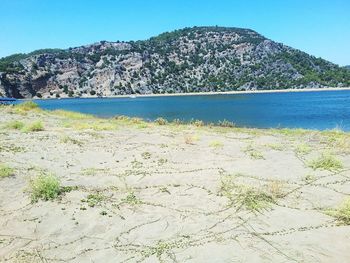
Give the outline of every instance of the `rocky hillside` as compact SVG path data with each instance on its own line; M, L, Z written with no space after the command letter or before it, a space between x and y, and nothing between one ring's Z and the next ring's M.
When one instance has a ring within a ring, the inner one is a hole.
M140 94L219 91L262 89L275 89L317 87L337 87L350 86L350 71L322 59L311 56L303 52L270 40L254 31L248 29L217 27L195 27L168 32L144 41L116 42L103 41L93 44L64 50L58 49L38 50L28 54L17 54L0 59L0 96L21 98L42 97L109 96L123 94Z

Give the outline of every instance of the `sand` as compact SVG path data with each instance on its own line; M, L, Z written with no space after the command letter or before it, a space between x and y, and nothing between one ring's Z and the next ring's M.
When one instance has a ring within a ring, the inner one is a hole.
M149 124L137 121L122 121L74 119L41 111L31 111L20 114L13 111L11 107L1 107L0 112L0 162L11 166L14 170L14 175L0 179L0 262L234 262L347 262L350 257L350 226L344 224L327 212L338 207L350 194L350 138L348 133L289 130L260 130L250 129L197 127L193 125L165 125ZM73 186L73 190L61 194L53 200L32 202L29 181L42 173L51 173L58 177L62 186ZM313 169L309 164L325 152L329 153L343 164L342 168L333 170ZM45 130L36 132L25 132L5 127L13 119L29 123L36 120L42 120ZM89 195L97 195L102 198L92 206L88 204ZM256 194L251 201L247 194L252 192ZM259 201L263 195L268 201ZM257 201L255 208L249 205Z

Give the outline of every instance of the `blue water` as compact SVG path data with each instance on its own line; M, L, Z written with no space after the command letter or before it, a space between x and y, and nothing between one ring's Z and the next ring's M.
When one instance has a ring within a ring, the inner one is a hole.
M300 92L278 93L240 94L181 96L149 97L125 98L104 98L35 100L42 108L50 110L61 109L92 114L102 117L109 117L117 115L123 115L153 120L160 116L169 120L177 119L188 121L192 119L198 119L207 122L217 122L225 119L234 122L237 126L263 128L280 127L316 129L323 130L338 127L344 130L350 131L350 91L341 91Z

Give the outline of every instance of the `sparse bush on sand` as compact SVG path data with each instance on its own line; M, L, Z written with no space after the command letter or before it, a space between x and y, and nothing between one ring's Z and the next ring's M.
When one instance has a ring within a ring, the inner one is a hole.
M3 178L8 177L14 174L14 170L12 168L5 164L0 164L0 179Z
M34 132L43 131L44 129L43 123L40 121L37 121L33 122L23 127L22 131L25 132Z
M41 199L45 201L54 199L58 197L61 192L60 182L59 181L57 177L51 174L41 174L31 180L30 183L30 189L32 202L36 202Z

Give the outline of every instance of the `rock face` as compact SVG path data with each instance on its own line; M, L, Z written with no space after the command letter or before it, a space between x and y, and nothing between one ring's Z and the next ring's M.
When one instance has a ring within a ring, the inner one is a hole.
M43 97L72 97L107 96L127 94L175 93L262 89L275 89L317 87L321 88L326 86L341 87L350 85L350 71L322 59L314 57L300 51L270 40L249 29L214 27L195 27L168 32L144 41L116 42L109 42L103 41L93 44L64 50L58 49L50 49L40 50L27 54L17 54L0 59L0 96L20 98Z

